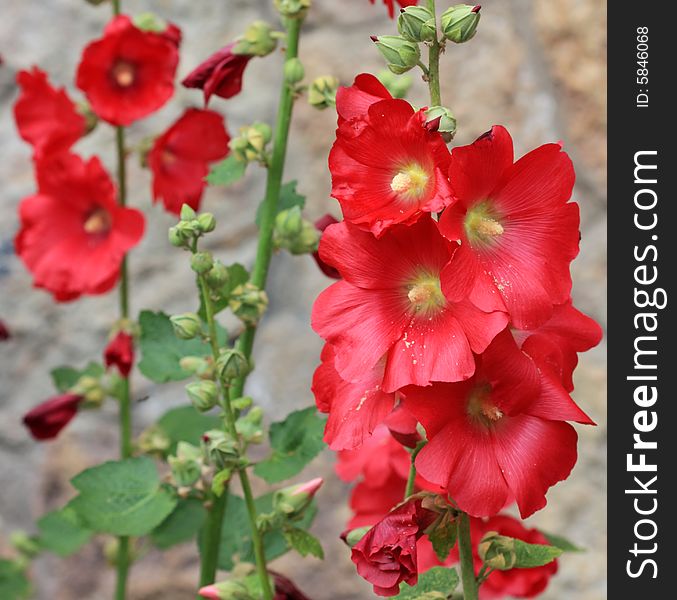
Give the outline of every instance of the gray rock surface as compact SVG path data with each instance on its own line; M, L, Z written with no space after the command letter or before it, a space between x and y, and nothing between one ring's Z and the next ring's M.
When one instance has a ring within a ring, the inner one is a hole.
M62 364L80 365L99 356L118 305L114 294L56 306L45 292L32 289L30 277L12 252L17 203L34 189L29 149L17 136L11 116L15 71L36 64L49 71L52 81L73 90L73 76L82 46L99 33L109 14L106 6L95 8L81 0L3 1L0 29L0 145L3 159L0 163L0 316L12 328L13 340L0 345L0 540L16 529L32 530L32 522L43 512L64 502L71 493L67 480L84 467L115 456L117 443L115 407L80 415L56 442L40 446L29 439L20 422L23 412L51 393L48 370ZM574 298L580 308L605 324L605 3L601 0L485 0L480 29L473 43L449 48L443 59L443 98L458 117L460 128L456 143L468 143L495 123L505 124L513 134L519 154L542 143L562 139L574 160L578 175L575 197L582 207L582 251L574 266ZM546 600L598 600L605 597L606 500L605 495L605 344L584 356L577 372L575 398L599 425L580 428L580 460L570 479L551 490L548 506L528 522L569 537L589 552L563 557L559 573L542 597ZM278 255L273 261L270 288L271 307L256 342L256 369L248 389L273 420L313 402L309 387L321 345L308 324L313 298L329 283L309 259ZM395 30L381 5L372 7L366 0L317 0L300 45L308 79L331 72L348 84L358 71L378 72L383 65L367 36ZM174 219L150 203L149 175L131 162L131 203L148 211L148 234L131 259L134 310L149 308L175 312L194 307L193 281L185 256L167 246L166 231ZM347 487L332 475L333 458L326 452L307 469L308 476L322 475L328 480L320 495L320 515L313 530L324 539L327 561L323 564L288 556L276 563L276 568L291 575L315 600L355 600L372 597L369 587L356 575L338 535L348 517ZM123 0L126 12L154 11L178 23L185 33L179 75L183 76L204 57L241 32L254 18L274 19L270 0ZM299 179L299 190L308 196L307 214L313 218L339 208L329 196L330 182L325 159L334 137L334 111L316 112L300 101L296 109L285 180ZM220 226L211 248L223 261L251 263L255 249L254 211L262 194L263 173L252 167L246 179L229 189L209 189L202 206L216 214ZM95 600L111 597L112 573L105 567L100 539L70 559L40 558L32 569L39 599ZM151 551L133 570L130 598L137 600L192 598L196 573L195 549L189 545L162 555ZM274 119L280 59L253 60L246 74L244 94L230 101L215 100L212 107L225 113L232 132L247 122ZM157 386L135 376L136 397L150 397L134 409L137 432L169 408L183 401L182 385ZM131 144L169 124L186 106L202 104L198 93L177 88L177 97L154 117L131 128ZM112 168L112 129L103 126L76 147L83 154L97 153ZM414 103L426 104L425 87L418 81L410 97Z

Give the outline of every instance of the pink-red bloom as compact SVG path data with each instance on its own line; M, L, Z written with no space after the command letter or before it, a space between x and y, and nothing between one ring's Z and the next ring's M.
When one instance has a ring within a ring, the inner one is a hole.
M503 127L495 126L471 145L453 149L449 176L457 202L445 210L440 220L440 231L449 239L460 243L460 247L442 275L442 288L450 300L468 298L478 307L488 311L502 305L507 308L514 326L519 329L534 329L549 319L555 305L568 301L571 287L570 262L578 254L579 234L579 212L577 204L569 202L575 177L571 161L558 144L546 144L529 153L513 164L513 147L511 137Z
M38 183L37 193L22 200L19 209L21 226L15 240L15 250L34 277L34 286L48 290L59 301L72 300L84 294L100 294L108 291L116 284L124 254L140 241L144 230L144 217L140 211L118 205L114 185L98 159L94 157L86 162L77 155L63 153L57 157L36 161L36 168Z
M312 326L334 349L336 370L346 382L359 382L383 360L383 376L380 390L389 394L408 384L426 385L434 381L462 381L475 372L474 352L481 353L508 321L504 312L483 312L467 301L451 302L440 289L440 274L458 246L442 238L433 219L426 215L412 226L395 226L379 239L345 222L328 227L322 237L319 250L322 260L338 269L343 279L322 292L313 306ZM360 412L355 410L351 418L361 419Z
M577 459L577 433L566 421L591 424L591 420L566 393L550 393L542 388L540 372L534 361L519 350L510 332L505 329L478 359L478 367L474 376L467 381L456 383L436 383L429 387L409 387L402 390L405 406L424 426L429 441L417 456L416 465L421 476L446 488L461 510L478 517L494 515L515 500L524 519L547 504L545 494L552 485L567 478Z
M225 128L223 117L216 112L191 108L187 110L168 130L156 139L148 157L148 164L153 176L153 195L155 201L162 200L167 210L178 215L183 204L187 204L198 211L205 184L205 178L209 170L209 164L226 156L229 150L228 145L230 138Z
M493 600L507 596L515 598L531 598L537 596L543 592L547 586L550 579L558 570L558 564L555 560L545 565L534 568L518 568L505 571L493 571L480 587L480 600ZM532 544L549 545L548 539L537 529L527 529L519 520L507 515L498 515L488 519L470 519L470 525L475 574L479 573L482 563L477 550L479 542L486 533L491 531ZM452 549L451 558L452 562L458 562L458 547Z
M128 333L124 331L119 331L113 339L109 342L104 351L104 361L107 368L115 366L123 377L128 377L134 363L134 341L132 336Z
M42 441L55 438L64 427L71 421L78 411L79 406L83 399L82 396L70 393L66 393L49 399L40 404L31 410L24 416L23 421L24 425L28 428L34 439Z
M352 549L351 558L356 565L358 574L373 585L374 593L380 596L393 596L398 594L400 583L405 582L410 585L416 585L418 578L417 553L417 542L422 536L426 528L432 524L437 514L422 507L421 498L415 498L395 508L369 530Z
M318 251L315 251L312 255L321 271L328 277L336 279L340 279L341 277L337 269L328 265L322 261ZM324 232L327 227L338 222L331 214L326 214L314 222L317 231Z
M395 4L395 0L383 0L384 3L388 10L388 13L391 19L394 17ZM405 7L415 5L417 6L418 0L396 0L398 5L401 7ZM370 0L371 4L375 4L375 0Z
M358 116L339 124L336 140L329 155L329 166L332 176L332 196L339 201L345 220L380 237L388 227L399 223L412 224L425 213L436 212L452 204L453 197L447 177L450 161L450 154L440 134L428 131L424 126L425 118L423 111L415 111L406 100L390 99L373 103L368 107L366 115ZM340 96L337 101L338 114L347 114Z
M227 45L209 57L186 76L182 82L183 87L202 89L204 94L205 107L213 94L217 96L227 99L239 94L242 88L242 81L245 69L252 56L247 54L237 54L233 52L235 42Z
M35 157L52 154L67 150L85 134L86 126L85 118L78 112L75 104L68 96L64 88L57 89L50 84L46 73L34 66L31 71L20 71L17 76L17 83L21 89L21 93L14 106L15 119L20 137L33 146Z
M166 32L145 31L137 27L127 15L121 15L114 18L105 28L103 37L90 43L84 50L78 69L76 81L77 85L85 94L93 110L100 118L114 125L125 126L158 110L171 98L174 92L174 78L179 58L177 44L180 37L175 26L170 26Z
M385 86L373 75L367 73L363 73L356 76L352 86L347 87L342 86L337 90L336 101L336 106L338 117L338 124L340 125L346 121L358 118L365 118L371 105L381 100L394 99Z

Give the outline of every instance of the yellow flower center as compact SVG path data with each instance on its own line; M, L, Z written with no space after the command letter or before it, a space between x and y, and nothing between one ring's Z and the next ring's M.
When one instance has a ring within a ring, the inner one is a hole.
M424 274L413 280L407 287L407 297L414 312L423 315L430 315L439 312L446 304L446 299L441 290L439 277L427 274Z
M98 234L107 232L110 228L111 224L110 214L102 208L98 208L90 214L84 223L83 227L86 233L91 234Z
M486 427L490 427L503 418L504 414L491 400L491 387L488 384L477 387L472 391L468 400L467 410L467 414L478 423Z
M134 83L135 77L135 68L129 63L122 61L115 64L112 71L113 78L118 85L123 88L129 87Z
M390 186L393 192L412 199L417 199L424 195L430 176L423 168L416 164L412 164L400 169L392 178Z
M466 234L471 245L489 245L494 243L504 232L504 228L500 221L500 217L487 201L478 203L469 209L465 217L464 224Z

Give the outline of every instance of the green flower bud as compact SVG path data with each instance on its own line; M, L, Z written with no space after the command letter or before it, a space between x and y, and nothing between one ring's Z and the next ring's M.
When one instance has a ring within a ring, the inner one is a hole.
M176 336L182 339L188 340L197 337L202 331L202 324L198 315L194 313L184 313L177 315L171 316L170 319Z
M253 402L252 398L248 396L244 396L246 397L241 397L231 400L231 405L234 410L238 411L242 411L247 409L251 407Z
M178 443L176 456L172 456L168 457L168 463L171 469L173 479L178 487L191 487L200 479L202 470L202 453L200 448L183 441Z
M445 38L455 43L463 43L469 41L475 34L480 18L480 5L471 6L464 4L459 4L449 8L441 15L441 28Z
M191 267L193 271L199 274L204 274L208 272L212 268L213 264L213 259L211 253L207 252L198 252L193 254L191 258Z
M180 367L185 371L204 379L212 379L214 374L213 369L213 365L211 359L195 356L185 356L180 359L179 362Z
M308 90L308 101L311 106L321 110L330 107L335 106L335 101L336 95L339 85L339 81L336 77L330 76L323 76L315 79L311 84Z
M395 74L402 74L416 66L420 59L420 49L418 45L399 36L385 35L372 38L378 49L385 59L387 63L387 67Z
M184 247L186 243L186 240L179 228L175 226L169 228L168 233L168 237L169 241L173 246L178 247Z
M408 6L402 10L398 18L397 25L399 33L405 38L413 42L429 42L434 40L436 36L435 16L428 8L421 6Z
M294 85L302 81L305 76L305 70L301 61L297 58L293 58L286 61L284 67L284 74L285 80L289 85Z
M388 90L394 98L405 98L414 81L411 76L406 74L398 76L393 73L389 70L382 70L377 76L380 81Z
M431 131L438 131L441 133L447 133L452 135L456 132L457 126L456 120L450 110L442 106L432 106L426 112L426 128Z
M201 588L200 592L204 597L222 600L256 600L256 596L252 594L244 582L235 579L225 581L216 583Z
M487 566L499 570L507 570L513 568L516 562L517 558L514 539L500 535L496 532L487 532L483 537L478 547L478 552L480 557Z
M219 290L228 283L230 276L228 268L217 259L214 262L212 267L205 275L206 282L211 289L215 290Z
M133 17L133 22L136 27L144 31L160 33L166 31L167 27L167 22L151 12L144 12Z
M201 412L205 412L216 406L218 399L218 389L216 383L210 380L201 380L187 384L186 388L186 392L191 402L196 409Z
M245 415L236 420L236 430L246 442L257 444L262 442L263 438L263 431L261 425L263 418L263 411L261 407L255 406Z
M275 234L281 239L292 239L301 233L303 223L303 219L301 213L301 209L298 205L293 207L279 212L275 220Z
M220 355L216 363L216 370L222 380L229 381L242 377L249 373L250 369L250 364L245 355L238 350L230 348L221 350Z
M272 139L272 130L268 124L258 122L248 126L241 127L239 137L235 138L230 141L229 146L235 157L242 162L262 161L266 161L266 154L265 150L266 146Z
M9 541L13 548L26 557L30 559L35 557L41 552L41 547L38 541L33 537L22 531L17 531L10 534Z
M203 442L210 460L215 465L220 469L225 469L239 459L240 455L237 441L223 430L211 430L203 434Z
M354 547L371 528L370 526L365 526L363 527L357 528L349 531L341 536L344 541L350 548Z
M166 432L159 425L153 425L144 430L137 439L137 447L142 454L157 454L164 455L166 451L170 448L171 442Z
M184 203L181 208L180 213L180 220L184 222L188 222L196 219L197 215L194 209L187 204Z
M310 505L318 489L323 485L323 478L317 478L307 482L287 487L276 491L273 496L273 511L285 515L289 518L294 518L301 515Z
M265 291L250 283L238 286L232 291L229 302L229 306L232 312L247 325L256 325L264 313L268 305L268 298Z
M262 57L267 55L274 51L277 45L277 39L272 35L273 31L270 25L262 21L257 20L248 26L243 35L236 43L233 49L233 53L236 54Z
M207 233L211 232L215 229L216 225L216 221L214 215L210 213L203 213L197 216L197 221L199 229L202 233Z
M103 387L100 379L92 376L81 376L70 391L73 393L82 396L84 399L85 405L90 408L96 408L101 406L107 395L106 391Z
M311 4L311 0L274 0L275 6L283 17L292 18L303 18Z

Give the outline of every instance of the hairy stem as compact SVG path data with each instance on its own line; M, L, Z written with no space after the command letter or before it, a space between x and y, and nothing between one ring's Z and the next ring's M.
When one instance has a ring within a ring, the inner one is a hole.
M415 461L418 454L425 445L425 441L420 441L417 445L411 452L411 459L410 469L406 486L405 490L404 499L405 500L414 493L416 473Z
M429 60L427 76L431 103L432 106L441 106L441 100L439 66L440 52L441 48L436 32L434 40L431 43L429 50ZM427 6L437 20L436 13L436 4L435 0L427 0Z
M465 513L461 512L458 517L457 522L459 551L464 600L478 600L478 583L475 577L471 538L469 516Z
M221 532L228 496L227 489L223 493L220 497L214 495L212 499L212 504L208 512L208 515L202 530L202 546L200 556L201 560L200 569L200 588L215 582L217 572L221 538Z

